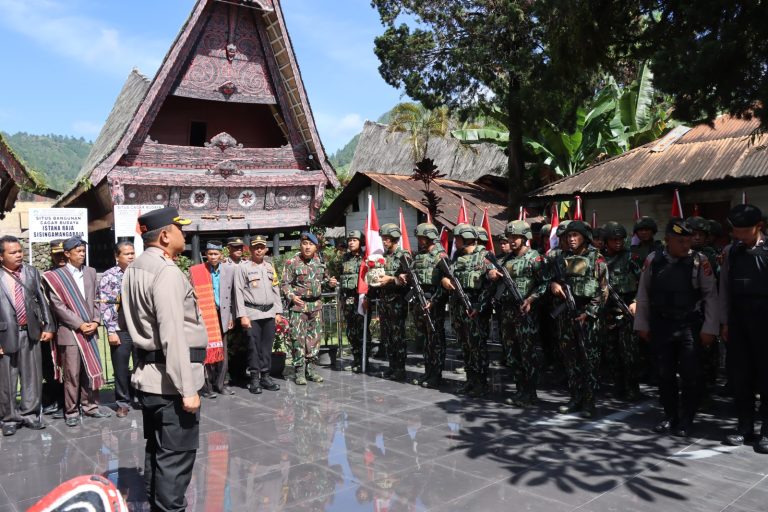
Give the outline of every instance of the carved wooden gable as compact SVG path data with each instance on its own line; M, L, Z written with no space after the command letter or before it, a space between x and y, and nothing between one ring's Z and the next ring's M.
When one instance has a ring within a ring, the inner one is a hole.
M277 104L276 94L270 75L260 34L262 27L257 26L263 22L259 11L223 3L214 3L204 28L189 59L184 72L180 77L172 93L177 96L212 100L248 103Z

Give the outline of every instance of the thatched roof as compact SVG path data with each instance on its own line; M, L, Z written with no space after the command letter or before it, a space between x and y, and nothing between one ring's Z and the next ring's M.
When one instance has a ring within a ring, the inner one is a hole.
M29 167L20 156L16 154L0 133L0 218L4 218L4 213L13 210L19 190L26 190L45 197L54 198L60 193L45 186L44 181L40 175Z
M445 137L431 137L428 144L427 157L433 159L441 172L446 174L446 179L468 182L474 182L486 175L501 176L506 175L508 160L502 148L492 144L465 145L456 139ZM412 152L408 134L403 132L391 132L387 125L366 121L350 167L352 173L358 172L400 175L411 175L414 167Z

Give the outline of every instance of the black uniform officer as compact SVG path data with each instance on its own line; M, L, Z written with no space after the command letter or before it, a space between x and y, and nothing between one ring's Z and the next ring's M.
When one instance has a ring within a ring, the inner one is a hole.
M729 381L733 387L738 423L737 432L727 436L726 443L733 445L739 445L752 439L755 419L755 391L761 395L759 415L762 421L760 435L755 449L760 453L768 453L768 373L765 369L765 364L768 359L768 345L765 338L765 319L768 315L768 245L762 231L763 224L761 211L756 207L745 203L731 209L727 219L732 228L733 243L724 250L720 284L721 337L727 341L729 365Z
M665 433L670 430L675 436L685 437L689 435L699 400L702 379L699 361L701 345L712 345L719 330L719 322L715 276L706 256L691 249L693 232L684 220L675 218L668 223L666 230L666 248L650 253L645 261L638 288L636 315L634 326L641 339L651 342L660 381L659 386L660 398L666 418L653 429L658 433ZM680 408L677 376L679 372L682 391L682 412Z

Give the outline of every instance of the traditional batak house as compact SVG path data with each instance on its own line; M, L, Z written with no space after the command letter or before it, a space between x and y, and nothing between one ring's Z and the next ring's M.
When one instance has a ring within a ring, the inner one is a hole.
M305 227L313 221L327 186L337 186L337 180L320 141L288 33L279 0L198 0L152 81L132 70L74 186L61 197L59 207L88 207L91 241L105 245L113 241L113 205L151 204L177 206L182 216L192 219L192 257L198 257L200 239L251 233L273 233L273 244L280 232Z
M33 195L54 198L60 194L48 188L38 174L30 169L8 144L0 133L0 220L5 219L7 213L13 211L20 193L24 191Z

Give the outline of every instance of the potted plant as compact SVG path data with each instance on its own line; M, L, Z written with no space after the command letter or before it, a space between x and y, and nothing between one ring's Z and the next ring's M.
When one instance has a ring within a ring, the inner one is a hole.
M285 369L287 356L287 349L290 343L289 326L287 318L281 316L280 321L276 323L275 339L271 356L271 365L270 374L274 377L282 377Z

